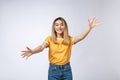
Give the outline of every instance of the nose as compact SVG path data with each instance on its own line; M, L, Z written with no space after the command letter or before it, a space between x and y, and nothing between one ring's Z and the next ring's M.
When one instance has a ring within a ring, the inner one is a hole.
M58 28L62 28L61 24L60 26L59 24Z

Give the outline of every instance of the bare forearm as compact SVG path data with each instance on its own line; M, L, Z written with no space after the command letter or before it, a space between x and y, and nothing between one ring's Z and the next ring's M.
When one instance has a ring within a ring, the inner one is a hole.
M32 50L32 54L38 53L42 51L43 51L44 48L40 45L41 46L39 46Z
M74 38L74 43L76 43L82 40L88 35L91 30L91 28L89 27L87 27L86 30L79 35L75 37Z
M90 26L89 28L88 26L87 28L84 32L79 35L79 39L82 40L88 35L91 30Z
M76 37L74 37L73 44L78 42L82 40L88 35L92 28L94 28L97 24L98 26L98 18L94 17L93 19L88 19L88 24L89 22L87 29L82 33L78 36Z

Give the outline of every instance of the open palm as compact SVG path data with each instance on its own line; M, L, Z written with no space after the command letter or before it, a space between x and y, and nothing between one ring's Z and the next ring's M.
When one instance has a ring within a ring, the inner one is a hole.
M88 19L88 23L90 28L93 28L98 25L98 19L99 18L95 17L92 19Z
M30 57L32 55L32 51L29 47L25 47L28 49L23 51L22 52L24 53L20 55L24 58L25 56L27 60L29 56Z

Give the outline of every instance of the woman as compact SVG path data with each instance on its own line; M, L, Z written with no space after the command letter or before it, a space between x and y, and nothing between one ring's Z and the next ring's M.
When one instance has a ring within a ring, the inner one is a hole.
M68 27L66 21L61 17L59 17L55 19L52 26L52 32L51 36L46 37L45 41L40 45L34 49L30 49L29 47L25 47L28 49L25 51L21 51L23 52L22 54L23 58L26 57L26 59L32 55L36 53L41 52L46 48L49 48L49 63L50 61L48 75L48 80L70 80L74 79L72 77L72 72L70 64L70 60L71 52L72 45L77 43L84 39L92 29L93 28L98 24L98 20L95 16L93 19L88 19L88 26L86 30L82 33L79 35L75 37L70 36L68 32Z

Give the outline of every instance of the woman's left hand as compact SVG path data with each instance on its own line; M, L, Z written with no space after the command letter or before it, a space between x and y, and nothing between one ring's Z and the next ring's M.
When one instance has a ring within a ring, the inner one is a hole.
M99 21L97 17L92 18L94 19L88 19L88 23L90 28L93 28L98 25L98 21Z

